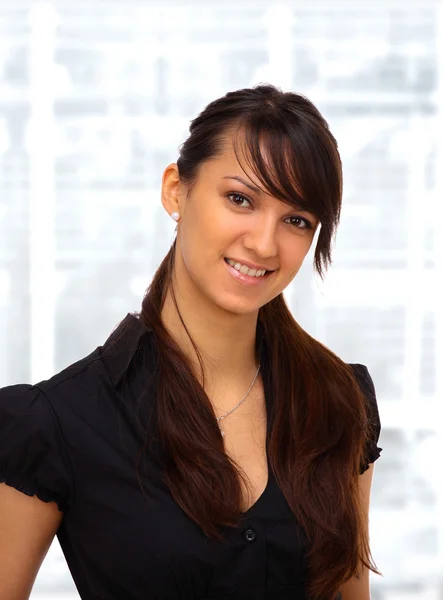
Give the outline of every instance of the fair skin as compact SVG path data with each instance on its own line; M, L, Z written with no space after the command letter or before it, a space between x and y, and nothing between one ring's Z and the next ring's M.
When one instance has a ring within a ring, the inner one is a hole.
M205 389L217 415L222 414L235 404L249 386L257 367L255 359L255 336L259 308L283 291L296 276L311 246L318 223L315 215L296 210L263 191L252 191L251 187L261 187L254 174L247 169L243 172L228 142L221 156L202 165L197 181L190 192L180 181L175 162L165 169L162 182L162 203L168 213L179 212L181 216L178 226L174 281L174 287L181 314L193 339L202 353L205 373ZM4 484L0 484L0 599L5 600L24 600L28 598L38 570L60 525L62 516L55 503L45 503L27 496ZM263 470L263 434L257 446L257 430L264 434L262 390L259 380L245 403L227 420L226 449L251 474L251 481L256 482L256 496L262 491L267 475ZM195 353L179 319L169 292L162 313L164 323L200 375ZM234 278L225 262L225 258L262 266L271 272L258 285L248 286ZM341 588L343 600L369 600L369 574L367 568L360 578L348 582ZM368 516L373 464L360 478L362 505ZM252 460L251 451L259 447Z
M340 591L342 595L342 600L370 600L370 573L368 568L364 567L362 573L359 578L355 577L351 578L348 582L341 586ZM370 497L374 468L374 464L370 463L369 467L359 478L359 486L361 501L361 505L367 527L369 526L369 519Z
M26 600L29 596L37 573L61 522L62 514L55 503L46 503L41 501L36 497L30 497L4 484L0 484L0 599L5 600Z

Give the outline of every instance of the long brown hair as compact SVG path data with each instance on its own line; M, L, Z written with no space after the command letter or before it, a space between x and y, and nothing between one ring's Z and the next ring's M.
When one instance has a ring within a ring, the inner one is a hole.
M366 402L350 367L298 325L281 294L259 309L258 322L269 356L267 367L272 399L272 411L268 436L268 459L277 482L309 542L309 597L328 600L335 597L341 585L351 577L359 575L363 565L378 574L372 559L359 493L359 475L371 426L366 411ZM315 269L322 277L331 260L331 246L340 215L342 192L342 169L336 142L324 118L309 100L295 93L284 93L270 84L232 92L210 103L191 123L189 137L181 147L177 162L181 180L192 189L202 163L218 155L228 135L233 139L237 157L246 160L267 192L287 203L307 209L317 215L321 224L314 260ZM171 289L177 310L180 314L171 283L176 249L175 241L154 276L142 303L141 320L154 332L157 348L156 427L165 458L163 477L175 501L209 538L220 539L220 526L235 526L239 523L242 495L240 482L245 476L224 451L223 442L210 401L195 375L187 358L162 323L161 312L167 291Z

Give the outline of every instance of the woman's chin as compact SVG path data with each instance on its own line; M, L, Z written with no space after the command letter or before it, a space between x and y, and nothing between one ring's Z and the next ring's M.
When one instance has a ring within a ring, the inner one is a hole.
M230 298L224 299L218 297L215 301L216 306L225 312L237 315L249 315L258 312L260 306L244 298L240 299L234 299Z

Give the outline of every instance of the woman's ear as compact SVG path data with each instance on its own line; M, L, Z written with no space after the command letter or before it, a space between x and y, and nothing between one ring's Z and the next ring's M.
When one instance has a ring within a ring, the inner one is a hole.
M163 174L162 181L161 200L163 206L168 213L170 215L175 212L181 213L181 194L182 186L179 175L178 167L176 163L172 163L166 167Z

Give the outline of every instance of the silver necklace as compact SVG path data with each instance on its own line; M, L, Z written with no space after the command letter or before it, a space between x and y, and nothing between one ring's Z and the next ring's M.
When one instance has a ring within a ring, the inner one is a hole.
M256 373L252 382L243 398L242 398L238 404L237 404L231 409L225 413L216 418L221 432L221 434L223 437L225 433L221 426L220 421L226 417L230 414L244 402L248 396L251 390L254 385L259 373L260 369L260 363L256 372Z

